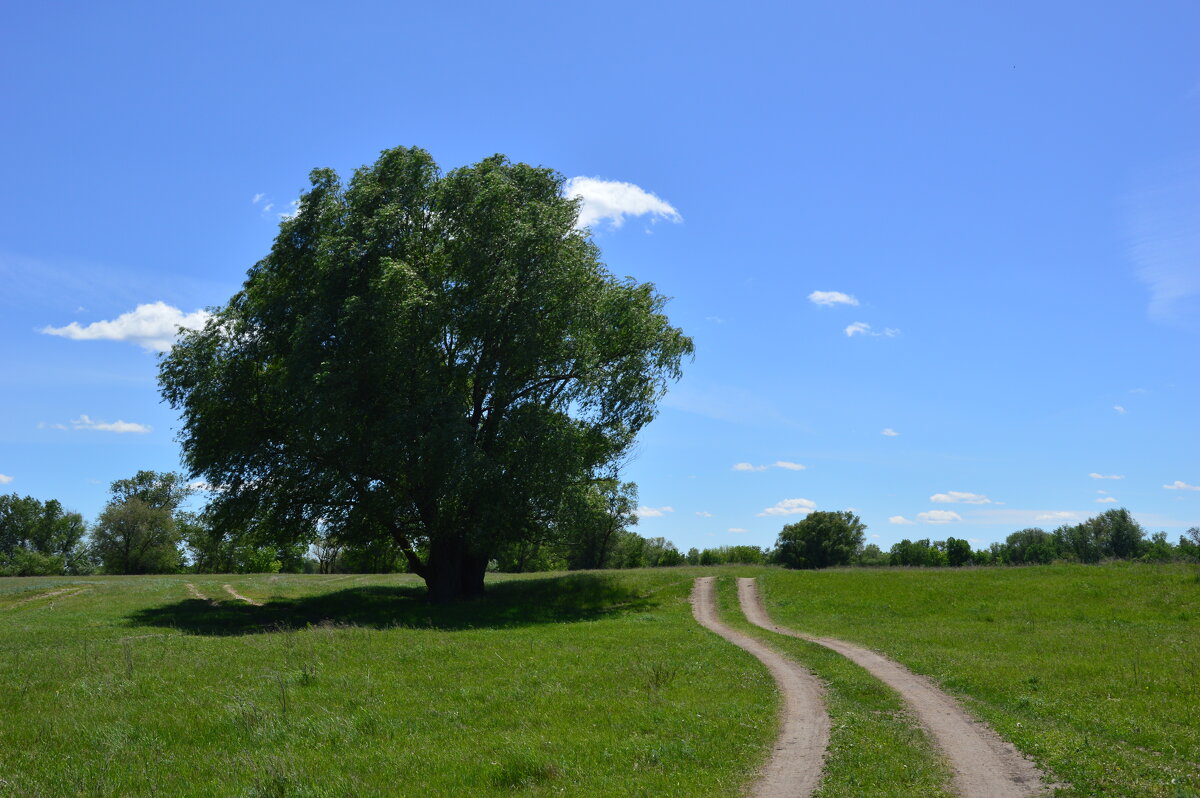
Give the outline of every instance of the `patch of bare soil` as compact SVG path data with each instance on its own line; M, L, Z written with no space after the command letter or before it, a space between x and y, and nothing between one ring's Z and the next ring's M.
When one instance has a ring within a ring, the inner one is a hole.
M248 598L236 592L231 585L227 584L223 586L224 590L236 599L240 600L254 606L263 606L261 602Z
M725 626L718 618L713 577L700 577L695 582L692 594L693 615L700 624L755 656L768 668L783 695L784 703L780 726L780 733L771 756L749 794L755 798L791 798L811 795L819 783L830 730L830 721L824 705L822 688L817 679L805 669L751 637Z
M774 623L766 613L753 578L739 578L738 583L739 600L744 614L751 623L772 631L818 643L845 656L897 691L910 707L949 762L954 774L953 789L963 798L1018 798L1046 794L1049 790L1040 771L1011 744L1003 740L987 725L972 718L955 699L939 689L928 678L914 674L899 664L873 651L837 639L811 637Z

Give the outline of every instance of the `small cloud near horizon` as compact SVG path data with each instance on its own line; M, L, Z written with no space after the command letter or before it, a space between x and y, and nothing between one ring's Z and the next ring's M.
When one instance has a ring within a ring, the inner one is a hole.
M915 525L916 522L912 521L901 515L896 515L888 518L888 523L899 525Z
M947 491L949 492L935 494L930 497L930 501L937 503L992 504L994 502L984 495L957 491Z
M933 510L917 514L917 519L922 522L932 524L943 524L955 522L960 522L964 520L958 513L950 511L940 510Z
M668 513L674 512L674 508L671 506L666 506L655 508L644 506L638 508L637 514L641 517L661 517Z
M710 518L715 516L711 512L705 511L695 511L695 515L699 517Z
M901 434L891 428L886 428L882 430L881 434L885 436L891 437L895 437Z
M1089 477L1093 479L1116 480L1124 479L1124 475L1105 475L1094 472L1089 474Z
M8 475L0 473L0 484L8 484L12 482L14 478Z
M1168 485L1163 485L1163 489L1174 490L1200 491L1200 486L1189 484L1177 479L1176 481Z
M150 426L121 420L110 422L104 422L91 419L88 415L82 413L79 418L71 420L71 424L75 430L92 430L119 433L129 433L144 434L153 430Z

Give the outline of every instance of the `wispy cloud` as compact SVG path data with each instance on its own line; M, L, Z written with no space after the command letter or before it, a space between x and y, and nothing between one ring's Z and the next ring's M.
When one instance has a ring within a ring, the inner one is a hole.
M994 503L987 496L973 493L956 491L947 491L949 492L935 494L930 497L930 501L937 503L991 504Z
M759 517L780 516L803 514L805 515L813 511L816 506L815 502L802 498L794 498L792 499L785 499L757 514Z
M853 306L858 306L859 302L854 296L836 291L814 291L808 295L808 299L813 303L822 306L831 306L842 304Z
M639 516L648 518L655 517L661 517L668 513L674 512L674 508L670 506L665 506L657 508L654 508L646 506L639 507L637 512Z
M963 521L963 518L956 512L941 510L933 510L917 514L917 519L922 522L932 524L943 524Z
M1162 486L1164 488L1170 490L1200 491L1200 486L1192 485L1179 480L1177 480L1171 484Z
M1035 515L1035 521L1058 521L1062 522L1074 520L1078 520L1081 514L1076 512L1068 511L1050 511L1048 512L1042 512Z
M1126 414L1127 412L1126 408L1120 405L1114 405L1113 408L1118 414Z
M144 434L152 431L151 426L120 420L112 422L106 422L95 420L84 414L70 422L74 430L90 430L120 433L129 433Z
M77 321L62 327L46 326L39 331L44 334L59 336L74 340L108 340L134 343L149 351L165 352L169 350L177 337L179 328L201 329L211 315L202 309L186 314L179 309L160 301L155 303L143 304L111 321L97 321L82 327Z
M1096 503L1116 503L1119 501L1117 499L1111 496L1107 496L1101 497L1095 500Z
M743 472L761 472L771 468L778 468L786 470L797 471L806 470L807 466L793 462L780 460L768 465L757 465L747 462L740 462L735 464L732 468L732 470Z
M3 474L0 474L0 484L8 484L12 482L14 478L11 476Z
M900 433L891 428L886 428L882 430L881 434L885 436L892 437L899 436Z
M732 527L727 530L730 533L739 534L743 534L748 532L748 530L743 528L736 527Z
M696 511L695 515L699 517L708 518L714 517L713 513L706 511Z
M1199 329L1196 319L1200 312L1200 160L1172 169L1173 174L1129 199L1129 218L1130 256L1136 267L1138 277L1149 287L1150 297L1147 312L1151 319L1169 326L1189 330Z
M1093 479L1116 480L1124 479L1124 475L1105 475L1094 472L1089 473L1089 477Z
M901 515L896 515L888 518L889 523L897 525L915 525L916 522L908 519Z
M843 329L848 338L857 335L876 337L895 337L900 334L900 330L893 328L886 328L881 332L877 332L873 330L870 324L863 322L854 322Z
M673 222L681 222L682 218L678 211L666 201L632 183L606 180L594 177L577 176L567 179L562 190L565 196L581 198L577 227L583 228L607 220L613 228L619 228L627 217L650 216L652 220L664 219Z

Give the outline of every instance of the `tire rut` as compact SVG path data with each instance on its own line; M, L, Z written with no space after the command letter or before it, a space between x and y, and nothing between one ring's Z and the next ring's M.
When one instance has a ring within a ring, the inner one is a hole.
M964 798L1019 798L1048 794L1049 788L1037 767L987 725L970 717L956 700L935 686L932 681L871 650L836 639L809 636L774 623L766 612L753 578L738 578L738 593L742 611L752 624L774 632L814 642L845 656L897 691L912 710L947 759L953 772L953 790Z
M696 579L692 593L693 615L701 625L750 653L766 666L775 680L784 699L779 734L771 756L748 794L754 798L800 798L811 795L819 784L830 730L830 721L824 705L822 687L813 675L796 663L771 649L757 640L722 624L718 618L713 576Z
M263 606L262 602L257 601L244 596L239 593L230 585L223 585L224 590L236 599L247 603L253 606Z

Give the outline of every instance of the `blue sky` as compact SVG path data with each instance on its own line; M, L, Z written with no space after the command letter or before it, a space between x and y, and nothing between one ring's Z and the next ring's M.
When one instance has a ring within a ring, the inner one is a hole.
M773 543L780 527L812 510L856 509L884 549L903 537L966 537L979 547L1031 524L1048 528L1120 505L1173 539L1200 520L1200 54L1196 3L814 4L347 4L10 3L0 35L1 140L8 186L0 202L0 490L56 499L94 519L112 481L144 468L178 469L177 419L157 396L155 353L172 321L226 301L270 245L278 223L317 165L348 173L390 146L421 145L448 169L500 152L574 177L610 270L655 283L698 350L625 472L640 485L643 535L668 537L682 547Z

